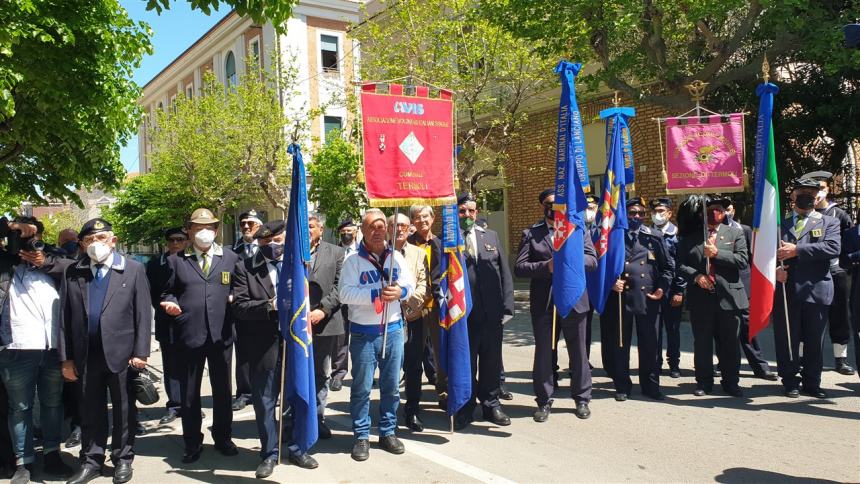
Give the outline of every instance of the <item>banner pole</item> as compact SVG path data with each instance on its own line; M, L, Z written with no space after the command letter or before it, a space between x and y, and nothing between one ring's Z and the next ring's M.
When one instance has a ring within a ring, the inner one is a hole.
M395 256L394 251L396 250L395 243L395 237L399 213L397 205L394 208L394 222L392 225L392 229L390 243L391 256L389 261L388 280L386 286L387 287L391 285L393 278L393 264ZM381 357L384 361L386 355L388 316L388 309L389 303L385 303L383 314L383 344Z
M555 351L556 349L557 343L556 328L557 308L554 304L553 307L552 330L552 350Z
M619 310L618 308L619 330L619 348L623 348L623 306L622 293L618 291L618 304Z
M281 351L280 385L280 402L279 411L280 415L278 419L279 424L278 435L278 450L277 463L280 464L281 460L283 441L282 437L283 431L283 422L285 410L284 399L285 364L286 356L286 340L281 336L282 353Z
M782 282L783 301L784 313L785 324L788 343L789 360L793 360L792 342L790 326L789 321L789 313L787 305L787 298L786 283ZM780 261L780 267L785 271L784 261Z
M708 243L708 234L707 201L707 195L703 195L702 202L703 224L703 235L704 239L703 246L703 257L704 255L704 245ZM710 271L710 258L704 256L706 264L706 275L710 281L711 276Z

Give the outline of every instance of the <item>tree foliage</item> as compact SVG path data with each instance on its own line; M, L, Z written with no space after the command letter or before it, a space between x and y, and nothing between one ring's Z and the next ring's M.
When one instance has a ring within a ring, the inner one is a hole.
M278 32L285 32L286 22L291 16L293 7L298 4L300 0L258 0L254 1L246 0L187 0L191 8L199 10L208 15L217 10L222 4L233 9L241 16L250 16L256 23L260 24L271 21ZM160 14L164 11L170 9L171 0L147 0L147 10L154 10Z
M417 84L427 83L453 90L459 128L455 142L463 148L459 155L458 176L464 188L471 189L481 178L499 175L509 146L516 141L527 118L525 104L540 101L540 95L554 85L553 62L537 54L542 41L517 39L503 28L488 21L475 0L401 0L394 2L382 2L386 10L371 21L364 22L352 30L352 35L362 43L362 79L368 80L406 79L398 82L409 82L408 75Z
M48 215L39 219L44 224L44 230L42 239L47 243L56 245L59 233L63 230L69 228L79 231L81 227L86 221L85 214L81 211L72 208L68 208Z
M140 92L132 80L132 70L138 66L144 54L151 52L149 26L132 21L117 0L69 0L61 2L30 0L5 0L0 10L0 190L6 201L17 202L24 199L43 201L43 197L76 200L75 187L99 185L110 188L117 186L125 173L119 159L119 149L134 133L140 120L136 101Z
M367 206L367 202L364 185L357 180L356 174L360 167L360 156L356 149L354 144L347 141L335 131L327 135L327 141L317 152L314 156L314 162L308 165L308 172L313 180L308 192L309 199L317 204L320 211L326 214L326 226L336 228L340 221L348 217L358 218L361 209Z

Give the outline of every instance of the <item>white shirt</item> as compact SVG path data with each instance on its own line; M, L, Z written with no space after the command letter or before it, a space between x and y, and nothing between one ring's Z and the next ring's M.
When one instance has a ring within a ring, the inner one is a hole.
M9 291L9 305L10 335L8 349L32 350L57 349L59 314L59 294L50 276L28 265L20 264L15 267Z
M204 261L202 255L204 253L206 253L209 261L210 269L212 265L215 245L214 243L205 251L200 251L196 246L192 246L200 268L203 269L204 265Z

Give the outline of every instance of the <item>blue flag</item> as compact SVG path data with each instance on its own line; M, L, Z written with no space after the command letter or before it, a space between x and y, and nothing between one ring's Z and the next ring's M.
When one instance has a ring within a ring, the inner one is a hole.
M557 147L553 245L555 252L553 256L552 295L559 314L563 318L567 316L585 291L586 282L583 257L584 249L584 220L583 213L587 206L585 195L590 189L582 124L575 91L575 79L581 68L581 64L561 61L554 70L561 77L562 91L559 109Z
M470 288L463 252L464 244L458 223L457 208L456 204L443 207L443 248L440 263L441 278L439 283L440 295L440 364L448 378L448 405L447 412L450 417L471 399L472 382L467 319L472 307Z
M308 227L307 198L305 172L299 145L291 144L288 151L293 157L291 191L286 230L286 240L283 261L277 291L280 332L285 341L287 354L284 398L291 405L294 414L293 443L306 453L318 439L318 427L316 411L316 397L312 337L312 328L308 321L309 307L308 277L306 263L310 261L310 247Z
M622 148L624 163L626 187L630 190L635 190L635 174L632 143L629 124L629 118L635 117L635 108L629 107L616 107L603 110L600 114L601 118L606 120L606 126L605 130L606 140L606 153L610 152L614 134L617 123L620 128Z
M626 209L626 171L624 155L624 143L621 124L616 120L622 116L620 109L631 109L629 108L611 108L601 112L600 116L613 126L607 153L608 162L604 178L603 190L595 222L598 229L594 243L598 261L598 267L596 271L588 273L588 290L590 301L598 313L603 314L608 297L612 292L612 287L624 269L625 253L625 243L624 238L628 227Z

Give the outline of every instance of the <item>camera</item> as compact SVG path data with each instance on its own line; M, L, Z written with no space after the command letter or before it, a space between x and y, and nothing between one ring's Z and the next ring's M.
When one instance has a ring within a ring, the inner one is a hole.
M43 241L34 237L22 238L20 232L12 231L7 237L6 251L13 255L17 255L21 250L28 251L42 251L45 249L45 245Z

